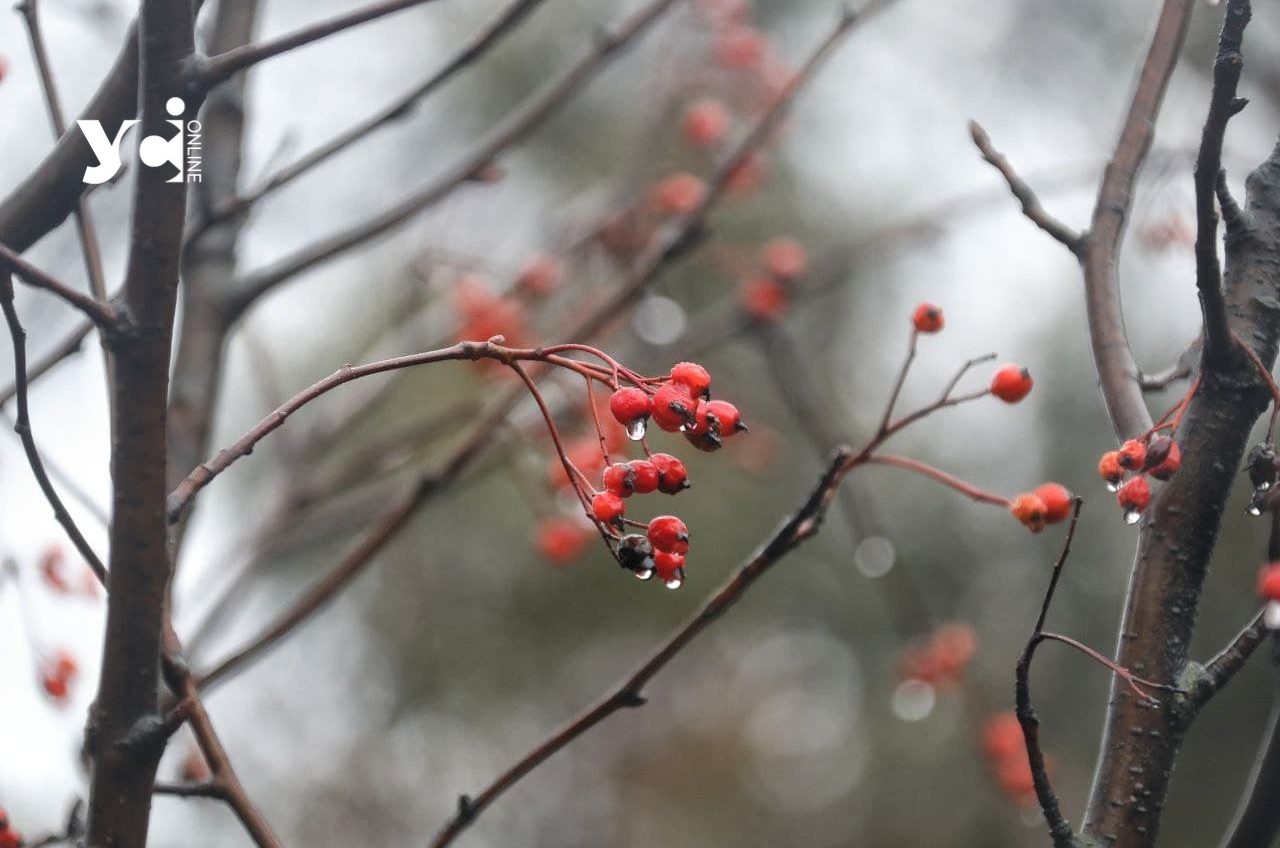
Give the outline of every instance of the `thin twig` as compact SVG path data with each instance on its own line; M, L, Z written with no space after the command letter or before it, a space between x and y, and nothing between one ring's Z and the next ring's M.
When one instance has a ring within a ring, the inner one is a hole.
M93 321L84 321L51 350L28 365L26 377L28 386L63 361L81 350L84 340L95 327ZM0 391L0 406L6 404L17 394L17 380Z
M1019 176L1005 156L995 150L985 129L976 120L969 123L970 133L984 160L997 169L1005 180L1012 194L1019 202L1024 215L1046 233L1065 246L1074 254L1079 255L1082 248L1082 236L1047 212L1032 188Z
M118 325L118 316L114 308L87 295L80 293L38 268L32 265L5 245L0 245L0 270L10 272L34 287L46 290L82 312L99 328L112 329Z
M1191 689L1190 700L1195 709L1200 709L1219 691L1226 686L1243 667L1248 659L1266 637L1268 632L1263 622L1263 612L1259 611L1234 639L1214 657L1206 663Z

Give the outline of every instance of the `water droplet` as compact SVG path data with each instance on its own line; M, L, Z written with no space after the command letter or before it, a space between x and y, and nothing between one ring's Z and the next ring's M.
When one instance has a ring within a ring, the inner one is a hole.
M1251 502L1247 508L1247 511L1250 516L1260 516L1262 512L1261 506L1255 502Z
M899 684L892 694L891 707L895 716L905 722L919 721L930 715L936 705L936 694L932 685L916 679L908 679Z
M1266 492L1273 486L1271 481L1264 480L1256 484L1255 489L1256 492Z
M1280 630L1280 602L1272 601L1266 605L1264 612L1264 624L1268 629L1275 630Z
M688 432L689 428L689 424L681 424L679 428L679 432L683 434Z
M891 570L895 563L895 550L891 541L885 537L871 536L859 543L854 553L854 563L860 573L869 578L878 578L883 576Z
M651 565L647 564L646 565L636 569L632 572L637 579L643 581L648 581L654 576L654 569Z
M1107 481L1105 485L1107 491L1111 493L1115 493L1119 491L1121 485L1117 482Z
M1139 510L1126 510L1123 515L1124 524L1131 525L1137 524L1141 520L1142 514Z
M675 573L665 581L665 586L667 589L674 590L681 588L684 582L684 574L683 569L678 569Z
M626 433L629 439L633 441L640 441L646 436L647 419L641 418L632 422L626 426Z

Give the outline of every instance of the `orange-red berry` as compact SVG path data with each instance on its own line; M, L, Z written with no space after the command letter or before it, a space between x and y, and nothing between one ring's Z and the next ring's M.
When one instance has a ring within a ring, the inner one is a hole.
M993 395L1008 403L1016 403L1023 399L1032 389L1033 381L1028 370L1024 367L1013 364L1009 364L1000 368L992 378L990 389Z
M1280 601L1280 562L1273 562L1266 565L1260 570L1258 580L1258 594L1267 601Z
M917 306L912 316L913 325L918 332L925 333L937 333L945 326L944 314L941 308L931 303L925 302Z
M652 209L660 214L671 215L687 214L697 207L706 195L706 187L702 180L695 175L685 172L680 172L662 179L650 191L650 204Z
M780 281L772 277L757 277L744 282L739 289L739 298L742 308L747 314L764 323L776 323L784 317L790 301L790 294Z
M1043 484L1033 491L1034 495L1040 498L1046 506L1045 521L1050 524L1059 522L1067 518L1071 514L1073 498L1069 490L1060 484L1052 482Z
M1044 530L1047 522L1048 508L1044 501L1035 494L1025 493L1014 498L1009 507L1010 511L1020 522L1034 533L1038 533Z
M597 520L605 524L612 524L619 521L625 513L625 502L615 493L606 491L596 494L591 501L592 513Z
M1011 711L995 714L988 719L983 730L983 749L992 760L1010 759L1025 751L1025 740L1021 726L1015 714Z
M720 101L708 98L692 102L685 110L682 121L682 132L687 142L697 148L709 148L717 145L724 140L730 128L731 118L728 110Z
M1108 451L1101 456L1098 467L1099 474L1109 486L1116 487L1123 478L1125 472L1121 464L1118 451Z
M638 494L646 494L657 490L659 483L659 471L653 462L646 460L634 460L628 463L632 471L634 492Z
M1126 523L1136 523L1141 514L1149 505L1151 498L1150 486L1144 477L1135 477L1124 484L1117 493L1117 500L1125 515Z
M536 546L541 555L553 564L561 565L569 563L581 553L589 541L591 530L580 521L565 517L550 517L539 522L536 533Z
M764 58L768 47L768 41L762 33L750 26L743 24L729 27L722 32L715 45L715 58L723 67L733 70L750 70L760 65Z
M687 554L689 547L689 536L687 527L683 521L676 516L657 516L648 523L647 536L656 551L668 551L680 554Z
M659 473L659 479L658 488L661 492L674 495L688 487L686 467L682 461L675 457L664 453L655 453L650 456L650 461L657 469Z
M1129 439L1122 444L1118 451L1118 462L1124 468L1130 470L1141 470L1146 465L1147 447L1145 442L1135 439Z
M762 249L762 261L765 269L773 278L783 281L791 281L803 275L807 269L807 254L803 246L796 240L788 237L777 237L766 243Z

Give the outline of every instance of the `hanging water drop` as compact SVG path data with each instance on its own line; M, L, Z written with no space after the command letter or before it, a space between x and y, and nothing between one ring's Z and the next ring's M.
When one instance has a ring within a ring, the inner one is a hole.
M665 580L665 587L670 590L675 590L681 588L684 582L684 574L683 569L679 569Z
M654 576L654 569L650 563L646 563L646 564L633 570L632 572L637 579L643 581L648 581Z
M1142 514L1139 510L1126 510L1123 515L1124 524L1131 525L1137 524L1140 521Z
M1118 492L1121 486L1119 482L1107 481L1105 485L1107 492L1114 493Z
M1272 486L1272 482L1268 480L1264 480L1257 483L1255 487L1255 492L1265 492L1269 490Z
M1272 601L1266 605L1264 612L1264 625L1271 630L1280 630L1280 602Z
M646 436L647 419L643 418L639 418L626 425L626 433L629 439L633 441L640 441Z
M1256 517L1262 515L1262 509L1259 503L1255 501L1251 501L1247 509L1248 515Z

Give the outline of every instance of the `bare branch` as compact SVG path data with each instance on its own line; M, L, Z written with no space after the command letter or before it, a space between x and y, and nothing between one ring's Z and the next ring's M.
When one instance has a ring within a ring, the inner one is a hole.
M1074 254L1079 255L1082 249L1082 236L1048 213L1043 207L1034 191L1016 172L1005 156L995 150L987 133L977 121L971 121L969 125L971 136L985 161L997 169L1005 180L1013 196L1019 201L1024 215L1046 233L1065 246Z
M35 361L29 364L26 370L26 378L28 386L66 359L80 351L84 340L95 327L94 323L86 320L61 341L58 345ZM0 407L16 396L18 387L16 380L10 385L0 390Z
M1196 678L1191 691L1191 702L1197 710L1205 705L1216 694L1230 682L1267 635L1267 630L1263 623L1263 613L1260 611L1229 645L1206 664Z
M1244 63L1241 50L1244 31L1251 17L1250 0L1228 0L1214 67L1214 80L1208 116L1205 123L1194 173L1197 221L1195 249L1198 289L1205 329L1205 360L1207 365L1220 365L1229 352L1231 344L1217 248L1218 222L1215 200L1219 185L1226 191L1221 162L1224 137L1229 119L1243 109L1247 101L1235 97Z
M48 291L82 312L97 326L104 329L111 329L117 326L119 321L116 311L110 306L75 290L43 271L29 263L18 254L5 245L0 244L0 270L14 274L30 285Z

